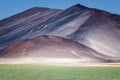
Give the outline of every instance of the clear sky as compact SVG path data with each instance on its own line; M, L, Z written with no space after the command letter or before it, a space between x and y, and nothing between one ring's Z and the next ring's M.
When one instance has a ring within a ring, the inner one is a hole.
M33 7L46 7L53 8L64 9L69 7L75 4L79 3L85 6L89 7L96 8L108 11L113 13L120 14L120 0L0 0L0 20L2 19L10 16L25 10Z

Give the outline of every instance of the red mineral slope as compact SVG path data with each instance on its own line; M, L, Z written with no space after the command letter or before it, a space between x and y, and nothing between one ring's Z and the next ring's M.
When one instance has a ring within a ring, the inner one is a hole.
M71 40L60 37L49 35L48 36L44 35L43 36L35 37L37 38L30 39L17 43L14 44L6 48L0 52L0 58L9 58L13 59L20 58L38 58L36 59L44 58L45 60L50 58L63 59L76 59L80 61L78 62L113 62L115 61L111 59L113 58L99 53L79 43Z

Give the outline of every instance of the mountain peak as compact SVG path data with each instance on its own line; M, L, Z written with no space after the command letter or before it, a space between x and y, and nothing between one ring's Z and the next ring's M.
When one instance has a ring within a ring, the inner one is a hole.
M88 8L80 4L76 4L67 9L70 10L74 11L78 11L81 10L79 11L83 10L88 9Z
M30 9L39 9L41 7L33 7Z
M33 7L27 10L28 11L37 11L44 10L42 11L46 10L49 10L49 8L41 7Z
M71 7L78 8L79 8L83 9L88 8L80 4L76 4Z
M86 7L80 4L76 4L72 6L81 7Z

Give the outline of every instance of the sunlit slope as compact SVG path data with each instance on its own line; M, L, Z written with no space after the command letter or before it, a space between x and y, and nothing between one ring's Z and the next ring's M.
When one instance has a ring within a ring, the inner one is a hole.
M120 16L115 14L96 9L88 8L79 4L78 4L64 10L53 9L45 8L40 8L36 7L16 15L0 21L0 48L1 50L4 49L12 44L14 45L16 43L21 42L21 44L25 41L23 40L32 39L38 36L45 35L60 36L58 37L69 39L75 41L76 41L80 44L82 44L97 52L103 55L111 57L106 60L110 60L108 59L115 61L120 59L120 42ZM44 48L40 49L42 50L46 49ZM54 49L54 47L50 47L52 48ZM54 51L56 52L57 51L53 50Z
M7 58L15 59L24 58L22 59L26 58L30 58L34 60L36 57L39 60L41 58L45 60L50 59L62 59L60 60L65 59L70 59L67 61L70 62L69 60L72 59L79 60L79 62L115 62L115 60L112 60L112 57L101 54L81 44L77 42L67 39L55 36L47 36L43 35L45 36L40 36L32 39L26 40L22 42L18 43L12 45L7 48L5 48L2 52L1 50L0 57L4 59Z

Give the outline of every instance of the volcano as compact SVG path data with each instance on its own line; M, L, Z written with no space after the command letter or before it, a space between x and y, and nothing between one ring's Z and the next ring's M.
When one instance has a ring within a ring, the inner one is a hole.
M80 62L119 62L120 60L120 42L119 44L120 38L120 15L114 14L101 10L93 8L89 8L79 4L76 4L69 8L62 10L58 9L54 9L39 7L35 7L20 13L7 18L0 21L0 58L2 59L25 58L29 58L33 59L40 58L49 59L47 58L63 59L61 58L68 59L77 59L79 63Z

